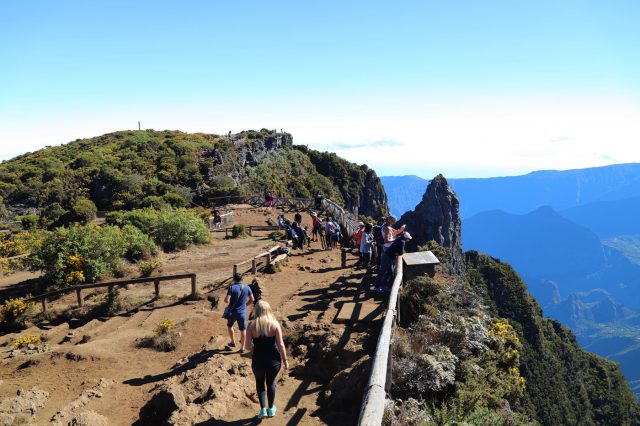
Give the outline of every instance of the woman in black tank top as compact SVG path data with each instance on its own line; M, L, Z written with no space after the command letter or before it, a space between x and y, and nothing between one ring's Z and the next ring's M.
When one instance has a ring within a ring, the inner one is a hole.
M283 363L287 371L289 367L280 325L273 315L270 305L263 300L259 300L256 305L254 311L254 319L247 328L247 337L245 341L245 350L251 350L253 342L252 369L256 379L256 386L261 408L257 418L272 417L276 414L275 399L275 379Z

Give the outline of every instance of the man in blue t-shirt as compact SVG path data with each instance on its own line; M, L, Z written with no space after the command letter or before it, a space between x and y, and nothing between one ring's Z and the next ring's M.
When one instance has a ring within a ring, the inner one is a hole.
M235 335L233 326L236 321L240 330L240 349L244 344L246 336L246 306L254 301L254 296L249 286L242 283L242 274L236 273L234 276L234 283L228 289L225 299L225 303L228 303L229 311L229 315L227 319L227 324L230 340L227 346L231 348L235 347Z

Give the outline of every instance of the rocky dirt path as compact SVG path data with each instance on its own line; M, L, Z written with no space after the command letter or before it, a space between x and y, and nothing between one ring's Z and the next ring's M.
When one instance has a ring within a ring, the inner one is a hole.
M184 404L172 408L179 424L253 424L258 408L249 358L224 350L226 327L220 309L212 310L207 300L180 303L178 297L189 293L189 283L161 286L161 299L151 301L153 286L137 286L122 292L141 299L145 304L132 312L107 319L95 319L74 328L65 323L44 331L33 328L22 333L34 332L47 334L50 351L41 354L10 357L7 344L18 335L1 336L0 345L5 345L0 361L0 398L14 396L17 389L37 388L49 392L49 399L31 420L33 424L47 424L61 410L92 389L101 378L109 382L100 396L90 398L74 412L94 413L108 418L108 425L157 424L157 419L148 416L155 395L174 382L184 384L176 392L186 394ZM310 249L295 251L281 271L272 275L258 273L257 278L262 284L264 298L271 303L283 324L292 366L290 372L280 372L276 404L279 408L278 417L264 421L274 425L315 424L352 424L360 398L358 386L362 387L369 355L375 346L375 324L335 324L334 319L342 303L366 298L362 285L369 277L353 269L355 257L349 256L349 268L341 269L339 251L322 251L316 242ZM226 290L221 281L229 276L234 263L247 259L275 244L264 235L240 240L225 240L216 235L212 243L177 253L163 255L162 274L197 272L199 286L222 299ZM175 351L165 353L137 347L136 340L150 335L158 322L166 317L183 322L179 344ZM263 225L268 216L254 209L237 208L235 223ZM212 396L209 389L196 389L203 375L220 383L227 381L227 386ZM73 295L57 303L73 303Z

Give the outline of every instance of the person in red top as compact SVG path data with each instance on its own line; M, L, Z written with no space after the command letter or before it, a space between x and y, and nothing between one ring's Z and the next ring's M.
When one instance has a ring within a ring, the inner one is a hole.
M364 259L362 253L360 252L360 248L362 236L365 228L365 226L363 222L359 222L359 229L354 235L354 237L356 241L356 246L358 250L359 258L359 263L362 263Z
M319 222L318 218L317 213L313 212L311 212L312 224L312 241L317 241L319 230Z

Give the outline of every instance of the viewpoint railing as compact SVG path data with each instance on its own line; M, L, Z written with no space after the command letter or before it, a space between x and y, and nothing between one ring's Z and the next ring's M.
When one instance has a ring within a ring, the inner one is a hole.
M257 255L250 259L237 263L233 265L233 275L239 272L244 273L250 271L254 275L256 274L258 269L261 267L262 259L264 258L264 264L262 267L266 267L270 265L278 258L274 258L272 253L280 251L283 249L283 245L278 245L271 248L264 252ZM249 265L247 264L251 263L251 269L247 269L243 270L239 269L244 265ZM289 243L287 243L285 247L289 246Z
M380 332L372 365L370 378L364 394L358 422L358 426L381 426L384 412L386 393L391 382L391 365L390 348L393 332L400 319L399 291L403 281L403 256L398 256L396 260L396 271L388 302L387 310L385 311L383 324Z
M349 212L333 201L326 198L322 200L322 208L328 216L333 217L346 231L349 236L357 232L359 228L357 219ZM251 195L247 196L227 196L210 198L209 203L214 206L230 204L248 204L254 206L264 206L268 205L263 196L259 195ZM273 207L290 207L305 210L315 208L315 200L306 198L284 197L276 197L273 202Z
M160 296L160 282L187 279L191 279L191 296L194 297L197 295L197 278L195 273L180 274L159 276L144 278L132 279L99 283L85 284L73 286L53 291L26 299L25 302L33 302L40 301L42 305L42 311L46 313L47 307L47 303L52 297L76 291L77 300L77 304L80 308L83 304L81 294L82 290L95 288L108 287L110 292L116 287L120 287L132 284L144 284L153 282L156 297Z

